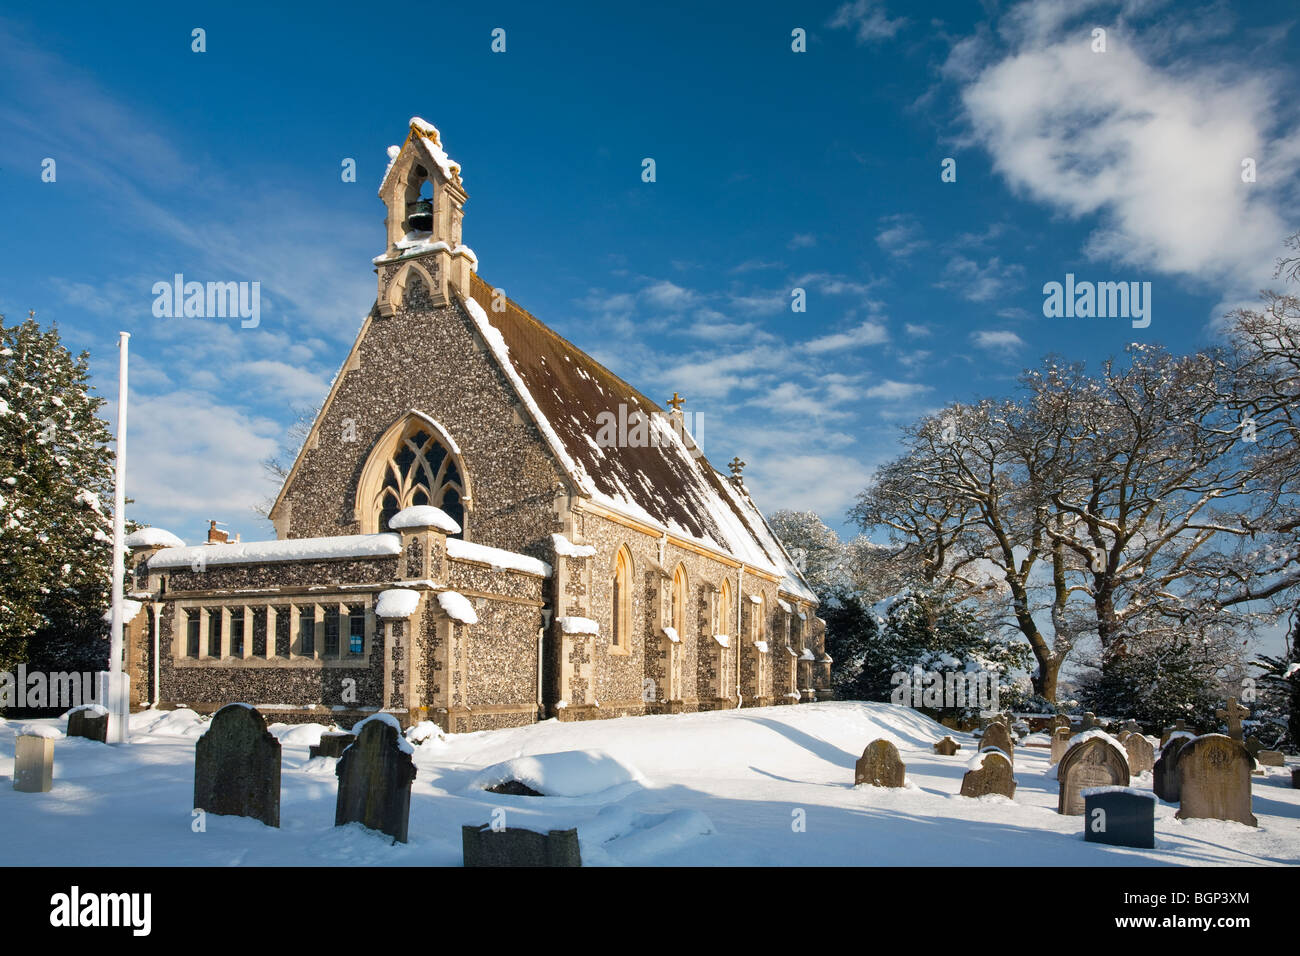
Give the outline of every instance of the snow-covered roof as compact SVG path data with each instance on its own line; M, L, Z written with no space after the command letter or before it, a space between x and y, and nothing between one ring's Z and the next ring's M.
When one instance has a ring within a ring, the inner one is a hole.
M419 592L409 589L390 589L380 592L375 605L375 613L378 617L388 619L402 619L409 618L415 611L418 606L420 598Z
M145 527L127 535L124 540L124 545L128 550L137 548L152 547L171 548L185 546L184 540L164 529L155 527Z
M556 620L564 634L599 634L599 623L589 618L577 616L564 616Z
M169 548L149 558L149 569L188 568L196 564L202 566L289 561L322 560L340 558L395 556L401 552L401 537L392 533L289 539Z
M449 557L486 564L497 570L507 569L542 577L549 577L553 570L547 562L518 553L465 541L458 538L447 538L447 552Z
M591 557L597 553L597 549L591 545L579 545L574 543L562 534L556 533L551 536L557 555L567 557Z
M714 469L696 447L692 450L661 408L510 300L503 311L493 311L493 287L474 273L465 309L528 413L579 492L598 505L745 563L748 567L776 576L782 591L810 604L818 601L748 495ZM598 443L604 413L618 415L620 406L647 417L649 442Z
M463 595L455 591L447 590L437 593L438 601L443 610L452 618L458 622L471 625L478 623L478 617L470 601Z
M389 522L389 528L395 530L412 528L433 527L448 534L455 534L461 532L461 526L441 509L427 505L408 507L397 512Z

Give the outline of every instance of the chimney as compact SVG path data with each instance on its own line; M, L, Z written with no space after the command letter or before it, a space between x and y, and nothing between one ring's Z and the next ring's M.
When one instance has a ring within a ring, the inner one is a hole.
M223 544L228 543L229 537L228 532L218 529L216 520L211 520L208 531L207 540L207 544Z

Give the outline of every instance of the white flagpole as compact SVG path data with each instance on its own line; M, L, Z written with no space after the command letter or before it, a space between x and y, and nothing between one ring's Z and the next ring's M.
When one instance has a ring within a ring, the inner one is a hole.
M127 434L128 348L129 332L119 332L119 380L115 460L111 633L109 670L102 702L109 710L108 743L128 743L129 698L126 683L127 675L122 674L124 616L123 602L125 554L124 532L126 445Z

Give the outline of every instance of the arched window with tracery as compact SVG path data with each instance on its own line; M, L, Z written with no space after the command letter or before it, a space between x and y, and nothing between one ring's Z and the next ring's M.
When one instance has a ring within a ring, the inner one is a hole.
M612 578L612 628L611 649L622 654L630 649L632 568L630 554L625 544L617 553Z
M720 605L718 617L718 633L722 635L733 635L731 624L733 610L732 606L733 600L732 591L728 580L724 578L722 583L720 595Z
M683 566L679 564L675 570L673 578L671 600L671 625L679 638L684 637L688 588L686 572Z
M424 505L438 507L461 526L462 531L452 537L465 537L467 485L461 461L454 444L437 423L420 414L412 414L406 420L395 425L381 438L364 470L358 492L358 515L363 533L389 531L389 521L403 508Z

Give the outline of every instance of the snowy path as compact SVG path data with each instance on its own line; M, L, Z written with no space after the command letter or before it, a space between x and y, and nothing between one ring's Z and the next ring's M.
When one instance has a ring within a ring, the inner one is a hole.
M117 749L78 739L57 739L54 790L46 795L12 790L14 735L28 722L62 727L62 721L0 722L0 865L460 865L460 825L486 823L503 808L507 824L541 829L578 826L585 863L684 865L1271 865L1300 863L1300 791L1290 789L1290 768L1253 778L1257 829L1220 821L1177 821L1174 805L1157 805L1156 850L1134 850L1083 843L1081 818L1056 815L1056 780L1047 777L1048 751L1021 747L1016 752L1017 797L972 799L956 795L972 753L973 738L955 733L964 748L951 758L933 755L930 744L947 731L915 712L882 704L833 702L792 707L562 724L554 721L512 730L434 738L417 748L409 844L400 847L358 826L332 827L336 787L332 760L307 761L321 727L273 727L283 744L281 830L251 820L207 815L205 832L191 832L194 740L207 726L185 711L134 715L135 744ZM574 750L602 750L643 774L646 783L626 783L594 796L540 798L498 795L468 788L485 766L519 756ZM866 744L881 735L894 741L907 765L908 789L853 788L853 764Z

